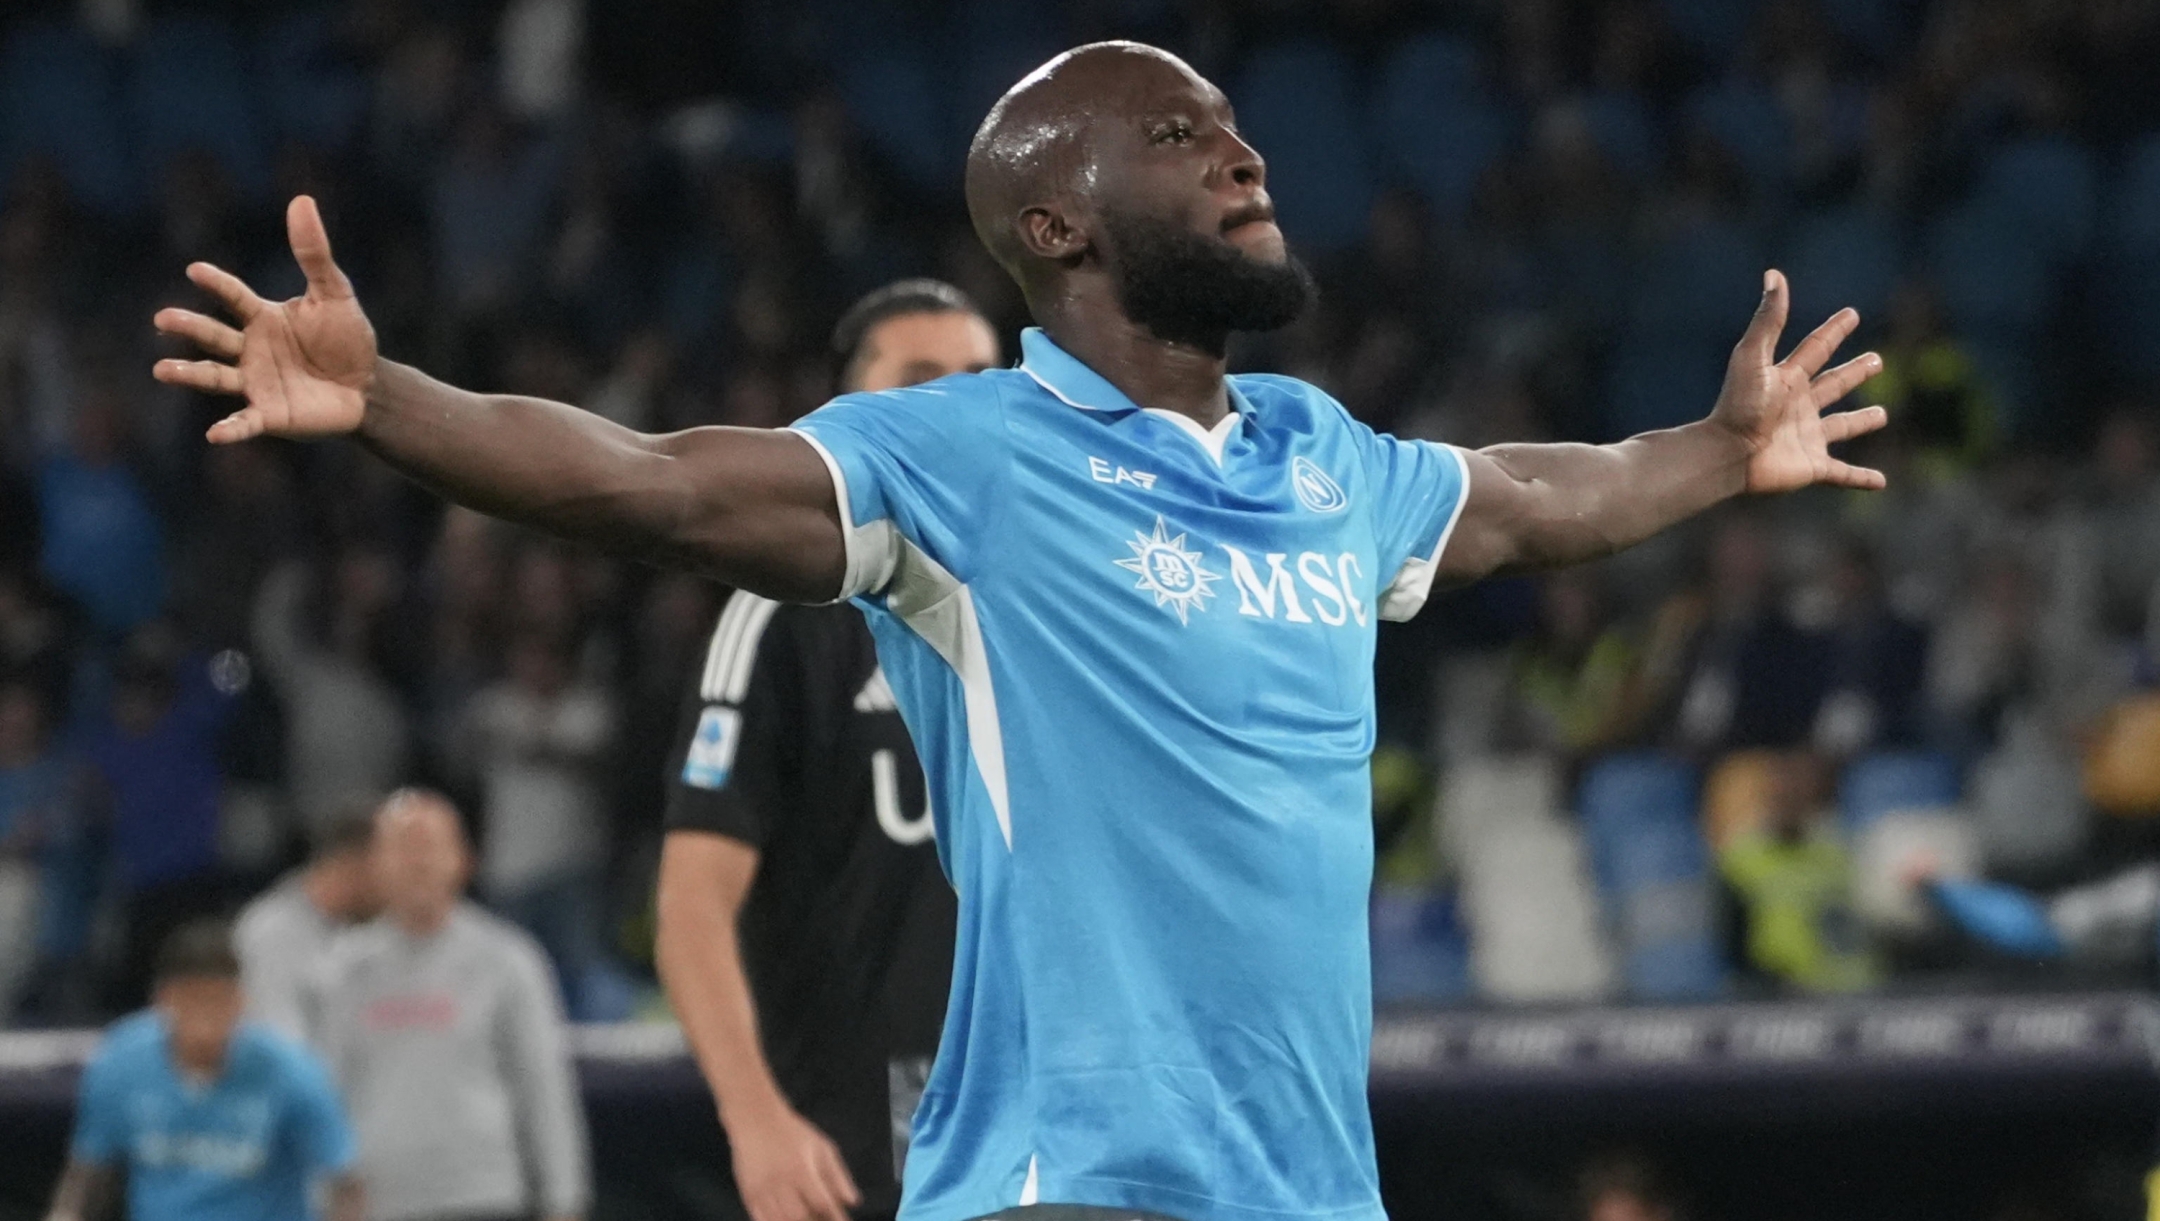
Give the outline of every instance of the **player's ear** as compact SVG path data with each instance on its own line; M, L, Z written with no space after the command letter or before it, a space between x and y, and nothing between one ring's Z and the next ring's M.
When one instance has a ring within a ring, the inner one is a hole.
M1016 219L1015 226L1021 246L1027 253L1043 259L1064 263L1077 261L1090 248L1091 240L1085 230L1075 225L1062 208L1050 203L1025 208Z

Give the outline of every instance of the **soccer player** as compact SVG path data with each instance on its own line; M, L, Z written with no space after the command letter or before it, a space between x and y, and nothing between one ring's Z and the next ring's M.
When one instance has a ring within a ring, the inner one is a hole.
M124 1175L128 1216L175 1221L281 1221L314 1216L312 1194L327 1181L328 1221L362 1221L363 1195L356 1174L354 1141L327 1073L307 1049L266 1028L242 1020L240 968L224 923L205 920L182 925L163 943L155 961L153 1007L114 1024L83 1077L71 1155L48 1214L49 1221L79 1221L104 1215Z
M728 602L686 701L683 731L674 756L659 884L657 958L673 1004L719 1103L742 1205L757 1221L895 1214L909 1122L937 1045L950 977L956 901L938 865L922 771L862 614L847 605L791 606L739 591ZM996 335L965 294L937 281L911 279L871 292L846 313L834 332L845 392L886 390L995 366L1001 357Z
M1433 585L1602 557L1735 495L1884 482L1831 456L1829 444L1882 426L1879 409L1823 415L1880 365L1873 353L1823 371L1858 319L1842 310L1778 360L1789 290L1773 271L1707 419L1611 445L1503 445L1476 452L1373 434L1317 388L1282 376L1225 376L1227 335L1287 324L1312 291L1275 223L1263 166L1220 91L1172 55L1134 43L1101 43L1063 54L1024 79L993 107L970 148L965 192L978 234L1018 282L1041 329L1025 333L1020 367L836 400L786 431L707 429L645 437L558 403L462 392L381 357L311 201L295 199L287 220L306 295L272 303L220 268L189 268L245 328L177 308L158 317L215 359L160 361L161 379L248 399L210 438L350 434L389 463L461 503L786 600L856 599L872 623L882 667L925 762L941 861L960 898L953 983L938 1059L914 1121L902 1216L951 1221L1037 1204L1164 1213L1197 1221L1382 1217L1366 1094L1370 1023L1367 905L1372 863L1369 779L1375 622L1415 614Z

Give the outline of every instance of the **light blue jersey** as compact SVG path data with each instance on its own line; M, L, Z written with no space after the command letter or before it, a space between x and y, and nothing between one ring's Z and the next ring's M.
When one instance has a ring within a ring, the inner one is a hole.
M1021 367L837 400L798 424L831 466L848 521L846 593L866 607L886 673L925 761L942 861L961 898L953 987L940 1055L915 1120L902 1215L912 1221L956 1221L1027 1202L1126 1206L1201 1221L1382 1217L1366 1097L1371 1012L1366 918L1372 859L1368 757L1373 743L1375 623L1416 613L1465 498L1467 469L1456 449L1376 435L1315 387L1275 375L1230 378L1233 414L1211 432L1173 413L1142 409L1038 331L1028 331Z
M216 1081L198 1085L184 1080L173 1067L164 1020L151 1010L114 1024L84 1075L71 1155L80 1162L126 1170L129 1216L167 1221L294 1221L311 1216L310 1189L320 1178L353 1168L357 1149L326 1071L308 1050L265 1028L245 1022L232 1036L224 1071Z

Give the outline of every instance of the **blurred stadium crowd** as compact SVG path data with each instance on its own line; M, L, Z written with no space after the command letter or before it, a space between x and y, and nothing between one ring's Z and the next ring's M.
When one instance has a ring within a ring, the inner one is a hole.
M957 187L968 133L1003 87L1065 45L1118 34L1174 47L1227 87L1324 298L1314 315L1238 356L1314 380L1375 426L1454 442L1615 437L1700 416L1770 264L1792 276L1798 325L1852 303L1888 370L1862 392L1897 421L1866 453L1893 490L1748 506L1592 570L1472 589L1383 638L1376 975L1384 999L1679 997L2065 973L1992 959L1943 934L1913 879L1989 875L2046 888L2099 878L2151 854L2137 818L2160 809L2160 245L2160 7L2137 0L1236 0L738 0L734 3L27 0L0 13L0 900L0 1008L21 1022L80 1023L140 1001L150 945L181 920L258 892L358 803L415 780L453 792L477 829L480 895L548 947L579 1017L623 1017L640 1004L662 767L674 715L720 594L697 581L594 558L441 506L344 445L205 447L199 436L222 407L151 383L153 308L193 297L180 269L209 258L275 290L299 289L276 222L285 195L315 193L388 351L465 384L572 400L635 428L785 424L829 393L829 322L854 295L902 274L943 275L1016 330L1020 302L968 230ZM2109 970L2144 970L2151 930Z

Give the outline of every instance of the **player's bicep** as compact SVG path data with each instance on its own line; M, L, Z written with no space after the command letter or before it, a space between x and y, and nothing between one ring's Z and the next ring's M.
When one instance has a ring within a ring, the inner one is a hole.
M807 438L788 430L706 427L650 438L652 451L666 463L663 484L676 504L677 527L669 532L691 562L724 582L783 601L824 602L840 597L847 559L841 509L827 464Z
M1461 450L1468 476L1468 488L1463 509L1447 549L1440 558L1438 580L1447 585L1463 584L1509 569L1520 562L1519 543L1525 524L1536 516L1542 491L1534 481L1524 481L1485 451Z
M1621 545L1610 536L1611 522L1602 508L1614 489L1623 487L1629 475L1611 448L1577 443L1502 444L1479 451L1463 451L1470 470L1470 494L1454 541L1441 566L1441 579L1454 584L1492 575L1531 571L1610 553Z

